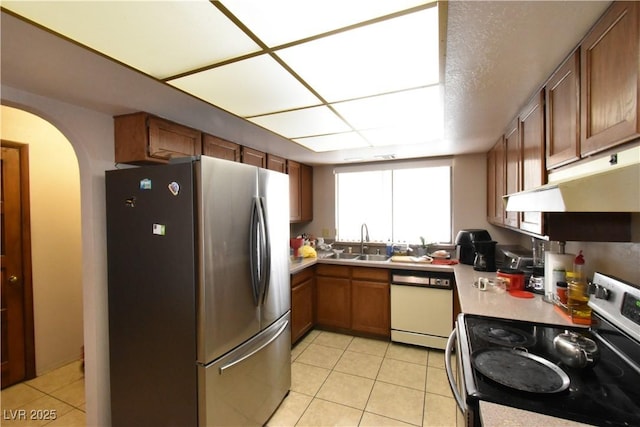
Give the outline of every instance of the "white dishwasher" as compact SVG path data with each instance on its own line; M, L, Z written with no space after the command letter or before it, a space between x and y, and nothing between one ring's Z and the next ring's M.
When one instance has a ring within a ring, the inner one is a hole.
M447 340L453 329L453 274L437 272L402 270L392 270L391 293L391 341L399 342L440 349L445 349Z

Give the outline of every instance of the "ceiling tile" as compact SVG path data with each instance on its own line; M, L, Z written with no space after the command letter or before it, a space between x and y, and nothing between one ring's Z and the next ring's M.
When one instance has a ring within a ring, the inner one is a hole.
M187 70L200 68L215 62L258 51L259 47L220 12L207 0L185 1L3 1L2 6L11 10L104 54L157 78L165 78Z
M217 106L242 117L261 115L274 112L317 105L321 102L288 72L267 54L233 63L173 80L168 83Z
M278 55L286 62L326 100L332 102L433 84L439 82L438 27L438 17L437 6L427 9L353 30L277 51Z
M364 129L400 125L405 125L415 122L429 122L431 126L442 126L442 108L441 89L438 85L429 87L364 98L356 100L332 104L333 108L348 122L357 129Z
M396 146L420 144L424 144L432 142L440 142L442 137L442 128L438 129L430 128L428 125L415 124L408 126L399 126L371 129L360 131L363 137L374 146Z
M249 120L261 126L271 130L287 138L292 138L346 132L352 129L332 111L327 107L323 106L315 107L269 115L249 118Z
M371 146L362 137L355 132L348 132L339 134L318 136L305 138L300 138L294 139L294 141L316 152L322 152L338 150L345 150L357 148L361 148Z
M272 47L323 33L424 4L433 3L433 1L415 0L328 0L311 2L296 0L262 1L225 1L221 2L266 44Z

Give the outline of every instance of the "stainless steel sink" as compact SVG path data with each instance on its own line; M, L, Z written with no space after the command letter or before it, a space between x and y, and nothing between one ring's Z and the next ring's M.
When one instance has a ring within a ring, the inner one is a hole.
M385 261L389 260L389 257L385 255L377 254L362 254L357 258L358 260L367 261Z
M337 259L352 260L359 259L359 255L358 254L340 253L335 253L329 258Z

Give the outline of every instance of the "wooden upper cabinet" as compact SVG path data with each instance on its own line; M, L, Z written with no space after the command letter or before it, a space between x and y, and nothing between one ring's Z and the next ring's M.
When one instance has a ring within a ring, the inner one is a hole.
M300 163L289 160L287 162L287 172L289 176L290 208L290 222L300 222L302 217L301 210L301 167Z
M287 170L286 165L286 159L271 154L267 154L266 159L267 169L283 173L286 173Z
M287 164L287 173L289 174L290 190L290 222L307 222L313 220L313 170L311 166L305 165L288 159Z
M200 131L156 117L143 112L120 116L114 117L114 135L115 157L116 163L146 164L151 163L166 163L170 158L201 155L201 135Z
M266 153L253 149L246 147L242 147L242 154L241 159L242 163L253 165L258 167L265 168L266 166Z
M205 155L232 161L239 162L241 158L241 145L207 134L204 134L202 144L202 154Z
M545 156L545 123L544 100L544 91L540 91L534 95L522 111L519 117L520 145L522 153L521 172L521 183L520 190L529 190L539 187L545 183L546 179ZM542 216L541 212L524 212L520 214L519 227L524 230L538 234L543 233Z
M560 67L550 78L545 88L546 106L546 168L551 169L580 159L580 112L579 108L580 86L579 72L580 68L580 51L576 50Z
M301 193L300 196L301 209L300 211L301 215L300 222L308 222L313 220L313 167L301 163L300 178L300 189Z
M504 137L502 135L492 149L487 154L487 221L494 224L504 224L504 220L505 212L502 198L506 190L504 177L505 173Z
M620 1L613 4L596 24L581 43L581 155L585 156L608 148L640 136L640 125L638 104L640 89L639 73L640 61L639 20L640 4L634 1L624 2Z
M522 162L522 155L520 143L520 136L518 123L518 119L512 121L505 134L505 190L506 194L511 194L520 191L521 187L520 167ZM519 216L517 212L505 212L505 225L518 228L519 224Z

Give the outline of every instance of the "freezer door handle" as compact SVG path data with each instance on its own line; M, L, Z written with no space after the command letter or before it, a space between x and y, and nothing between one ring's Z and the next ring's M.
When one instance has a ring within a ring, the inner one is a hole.
M289 323L289 320L285 320L282 325L275 334L271 337L264 343L255 349L239 358L219 368L220 375L224 374L225 371L240 363L258 353L277 339L286 329Z
M254 197L252 205L251 225L250 234L250 264L254 301L256 305L263 303L266 298L269 285L271 257L270 248L270 238L267 224L264 198L260 197Z

